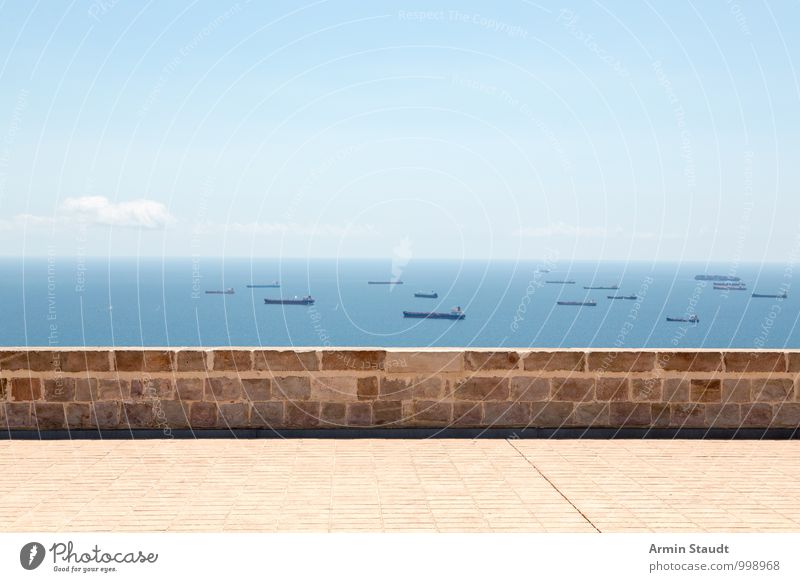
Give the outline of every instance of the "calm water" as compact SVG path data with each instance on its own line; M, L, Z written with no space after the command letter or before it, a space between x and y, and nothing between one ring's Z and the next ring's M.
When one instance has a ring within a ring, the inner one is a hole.
M616 263L580 263L548 265L542 263L413 261L402 267L403 286L367 286L366 281L392 278L392 261L170 259L166 260L91 260L55 259L2 260L0 283L0 344L7 346L155 345L255 345L591 347L799 347L800 290L793 294L791 274L778 265L744 265L735 272L748 284L748 291L720 292L693 279L699 272L730 273L727 265ZM459 304L468 315L464 321L403 319L402 310L446 311ZM264 305L263 298L309 294L317 300L315 307ZM790 287L788 300L751 299L750 292L777 293L782 285ZM698 325L667 323L666 317L690 314L694 308L701 320ZM597 300L597 307L557 307L556 300ZM280 279L282 289L246 289L246 283L266 283ZM583 285L620 285L619 291L585 291ZM205 295L204 290L235 287L235 295ZM415 299L413 292L436 290L440 299ZM639 301L606 299L607 294L639 295ZM575 280L575 285L550 285L545 280ZM548 266L552 271L544 274L535 271Z

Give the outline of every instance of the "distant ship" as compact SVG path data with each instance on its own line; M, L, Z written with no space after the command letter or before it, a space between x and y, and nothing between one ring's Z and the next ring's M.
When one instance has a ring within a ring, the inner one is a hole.
M549 273L551 272L550 269L539 269L535 272L542 273Z
M313 305L316 301L309 295L301 298L295 297L291 299L271 299L265 298L264 300L265 304L290 305Z
M268 284L254 284L248 285L245 287L250 288L280 288L280 284L277 280L272 283Z
M234 288L228 288L224 290L206 290L205 293L208 294L219 294L230 295L235 294L235 292Z
M429 298L434 299L438 298L438 293L433 291L432 291L428 293L424 292L416 292L414 293L414 297L419 298Z
M583 288L587 290L618 290L620 286L614 285L610 286L584 286Z
M449 312L425 312L403 311L403 316L406 318L439 319L458 320L462 320L465 318L465 314L460 307L455 307Z
M695 276L695 280L710 281L740 281L740 277L727 275L716 275L702 274Z
M596 302L592 300L582 302L578 301L557 301L557 305L574 306L596 306Z
M638 296L634 295L624 296L626 295L610 295L606 297L609 299L614 299L633 300L638 300Z
M752 296L754 298L769 298L784 299L788 298L788 296L787 292L785 292L781 294L765 294L753 293Z
M370 285L401 285L404 283L401 281L368 281L369 286Z
M699 318L697 315L693 315L686 318L681 317L677 318L673 317L668 317L665 319L669 322L682 322L695 323L699 323Z
M550 284L575 284L575 281L571 281L567 280L566 281L558 280L547 280L549 281L545 281L545 283Z
M747 290L746 284L742 282L740 283L713 283L713 289L718 290Z

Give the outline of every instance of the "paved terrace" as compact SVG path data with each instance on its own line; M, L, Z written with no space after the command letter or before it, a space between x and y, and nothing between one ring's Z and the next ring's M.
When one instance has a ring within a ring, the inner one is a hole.
M55 441L0 441L0 531L431 531L526 532L737 531L800 531L800 443L794 441L417 440L339 439L225 440Z

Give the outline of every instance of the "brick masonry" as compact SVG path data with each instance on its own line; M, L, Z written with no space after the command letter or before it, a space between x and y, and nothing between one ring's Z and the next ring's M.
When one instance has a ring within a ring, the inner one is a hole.
M782 428L800 428L800 351L626 350L366 349L252 349L248 348L186 349L86 349L0 349L0 426L9 429L138 429L235 428L504 427Z

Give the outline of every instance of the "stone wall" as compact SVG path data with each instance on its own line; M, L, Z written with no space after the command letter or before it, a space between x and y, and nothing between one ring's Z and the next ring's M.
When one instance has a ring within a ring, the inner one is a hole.
M0 350L0 427L11 429L158 429L168 432L175 429L241 428L500 427L797 428L800 424L800 351L649 351L398 349L6 349Z

